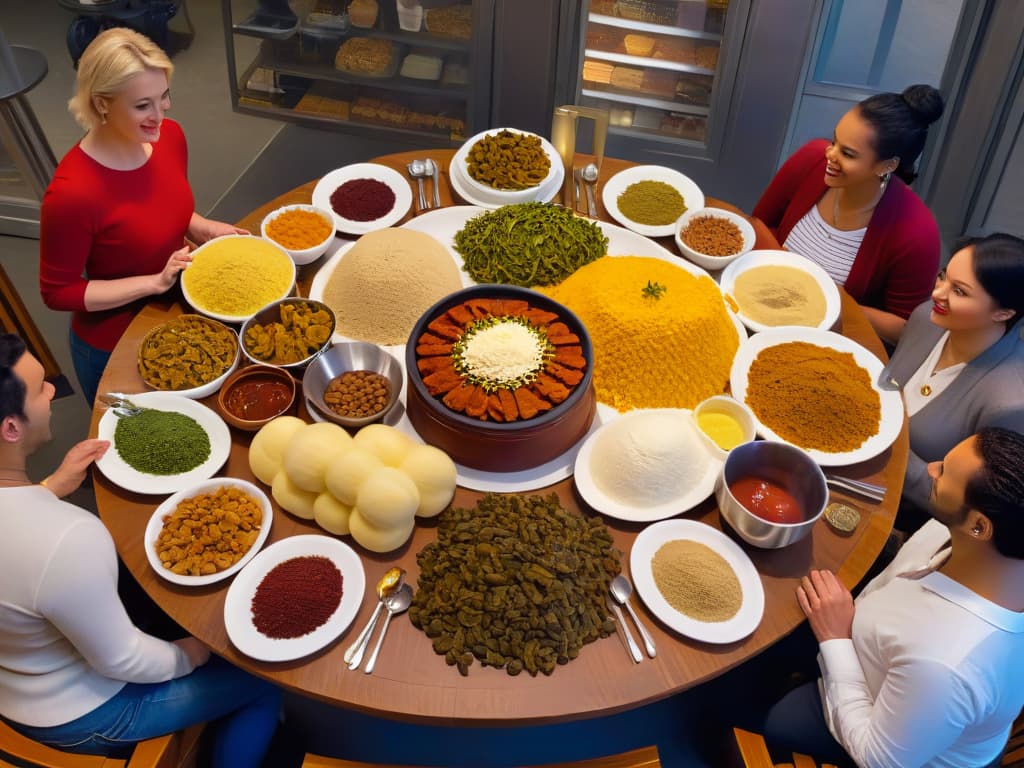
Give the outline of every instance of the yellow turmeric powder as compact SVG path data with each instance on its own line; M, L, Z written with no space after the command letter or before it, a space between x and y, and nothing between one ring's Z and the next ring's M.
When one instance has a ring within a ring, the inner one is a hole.
M290 257L277 246L261 238L241 236L231 236L212 240L193 253L193 261L182 273L182 285L188 301L200 312L211 313L221 317L247 318L266 305L284 297L289 293L295 278L295 266Z
M321 214L301 209L291 209L283 212L269 221L266 226L266 233L268 237L283 247L292 250L304 250L321 244L333 231L333 222L328 222Z
M692 408L707 397L724 392L739 342L738 333L725 308L720 290L708 276L696 277L683 268L661 259L633 256L606 256L586 265L557 286L537 289L565 305L578 315L589 332L594 350L593 378L598 399L622 412L637 408Z
M762 350L750 366L745 400L760 421L783 439L803 448L838 453L854 450L879 431L882 404L867 371L858 364L852 354L804 342L788 342Z

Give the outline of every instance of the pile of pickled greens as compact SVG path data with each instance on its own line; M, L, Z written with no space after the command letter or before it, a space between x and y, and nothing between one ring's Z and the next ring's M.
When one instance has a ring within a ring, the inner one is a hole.
M608 240L598 225L559 206L533 202L501 207L470 219L455 237L455 250L462 256L466 272L478 283L495 283L526 287L558 284L583 266L604 256L607 252Z

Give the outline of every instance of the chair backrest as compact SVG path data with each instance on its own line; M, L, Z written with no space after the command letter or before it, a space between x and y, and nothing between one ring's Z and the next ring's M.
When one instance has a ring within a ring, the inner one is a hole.
M1024 767L1024 711L1017 718L1012 727L1010 737L1004 751L1000 765L1004 768L1020 768Z
M792 753L792 762L775 764L772 759L764 739L761 735L734 727L733 732L744 768L818 768L816 761L811 757L797 753ZM836 766L823 763L820 768L836 768Z
M656 746L648 746L620 754L580 761L576 761L545 765L541 768L660 768L661 763ZM413 766L399 766L391 764L370 763L325 757L307 753L301 768L417 768Z
M0 720L0 768L6 768L13 765L5 761L5 757L16 759L41 768L194 768L199 737L203 729L202 723L182 731L141 742L136 747L129 761L107 757L70 754L41 744L19 733Z

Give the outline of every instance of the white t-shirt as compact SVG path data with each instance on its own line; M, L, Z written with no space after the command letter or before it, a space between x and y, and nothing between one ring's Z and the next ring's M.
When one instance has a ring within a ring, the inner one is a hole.
M0 714L24 725L45 727L68 723L108 701L128 682L141 683L162 682L188 674L193 668L186 654L175 645L143 633L132 624L117 594L117 559L112 537L99 519L87 511L57 499L50 491L39 485L0 489L0 518L4 522L0 540Z
M840 230L828 224L822 217L815 204L794 226L783 244L787 250L805 257L822 267L831 278L840 286L845 284L866 232L867 228L848 231Z
M821 643L819 659L825 716L835 737L860 766L971 768L987 765L999 755L1024 701L1024 613L1012 612L985 599L935 570L948 556L949 529L932 519L904 544L894 560L857 598L852 640L832 640Z

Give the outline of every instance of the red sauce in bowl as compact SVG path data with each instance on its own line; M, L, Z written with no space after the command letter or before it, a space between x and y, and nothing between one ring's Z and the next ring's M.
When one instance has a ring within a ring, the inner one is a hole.
M255 374L244 378L232 386L224 398L224 406L238 418L251 421L257 421L271 418L278 415L289 407L294 392L282 381L270 375Z
M740 479L729 485L729 489L735 499L753 514L769 522L790 524L803 522L805 518L800 506L794 497L781 487L763 479L754 477Z

